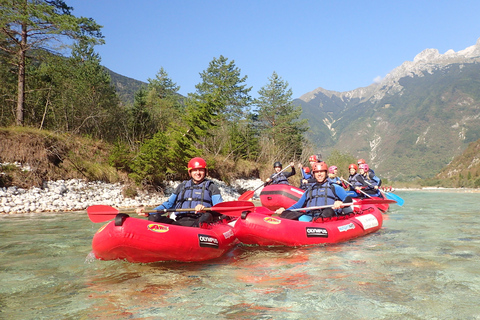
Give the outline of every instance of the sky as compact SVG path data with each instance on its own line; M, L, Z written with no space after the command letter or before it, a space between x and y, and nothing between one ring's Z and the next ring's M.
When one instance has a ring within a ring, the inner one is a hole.
M405 61L412 61L417 54L428 48L436 49L442 54L451 49L457 52L475 44L480 35L480 1L410 0L399 1L377 0L364 1L336 0L325 1L281 0L64 0L73 9L72 14L92 18L101 25L106 44L94 48L102 59L101 64L121 75L145 82L155 78L161 67L180 88L179 93L185 95L196 91L195 85L201 82L200 73L206 70L213 59L223 56L241 70L241 76L247 76L245 84L252 88L251 95L256 98L260 89L268 84L274 71L289 85L294 99L319 87L341 92L367 86L382 78Z

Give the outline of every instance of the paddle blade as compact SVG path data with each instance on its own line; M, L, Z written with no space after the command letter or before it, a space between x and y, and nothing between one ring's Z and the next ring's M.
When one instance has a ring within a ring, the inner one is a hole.
M255 207L253 203L249 201L228 201L226 202L222 202L217 204L210 208L211 210L233 217L240 217L242 212L245 211L250 211L254 209Z
M254 195L254 191L252 190L248 190L250 191L247 191L241 195L240 196L238 199L240 201L246 200L250 200L253 196Z
M404 204L404 200L400 197L397 195L392 193L384 192L385 196L389 199L396 201L399 206L403 206Z
M119 210L113 207L106 205L92 205L94 206L89 206L87 209L87 213L88 215L90 220L95 223L108 221L109 220L113 219L119 212Z

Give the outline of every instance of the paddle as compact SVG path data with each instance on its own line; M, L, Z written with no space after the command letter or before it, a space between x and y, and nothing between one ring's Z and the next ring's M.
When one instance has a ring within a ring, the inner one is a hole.
M238 199L239 201L250 200L253 196L256 190L257 190L265 185L265 183L264 183L253 190L251 190L247 191L241 195ZM276 177L277 175L281 173L285 170L291 166L289 165L277 173L272 176L272 179Z
M358 205L379 204L393 203L397 202L395 200L383 199L363 199L365 200L360 200L354 203L343 203L343 207L347 206ZM326 205L322 206L318 206L308 207L296 209L292 209L289 211L302 211L313 210L317 209L330 208L334 206L335 205Z
M340 179L348 184L353 187L354 187L352 184L343 178L340 178ZM372 197L360 189L358 190L369 198L370 198ZM355 190L357 190L356 188Z
M236 217L240 217L243 211L251 210L255 207L253 203L249 201L230 201L228 202L222 202L215 205L209 208L204 208L203 212L204 211L215 211L229 216ZM117 209L113 207L105 205L94 205L87 208L87 212L89 217L92 222L104 222L114 218L119 213L135 213L135 211L125 211L121 212ZM195 211L195 208L184 208L182 209L166 209L155 211L158 212L184 212Z
M403 206L404 202L404 200L400 197L397 195L391 193L385 192L380 189L379 188L380 193L385 197L392 200L395 200L399 206ZM364 180L368 185L373 186L369 182L364 179Z
M404 204L404 200L399 196L398 195L380 190L380 192L387 198L396 201L399 206L403 206Z

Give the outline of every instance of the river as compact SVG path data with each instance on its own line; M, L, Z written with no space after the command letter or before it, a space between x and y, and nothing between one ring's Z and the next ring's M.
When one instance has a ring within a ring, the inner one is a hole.
M396 191L406 201L403 207L393 205L385 217L383 228L376 233L345 243L334 245L293 248L264 248L239 245L222 258L204 263L170 263L134 264L122 261L97 261L91 255L91 239L101 224L93 224L84 212L0 215L0 319L300 319L480 319L478 300L480 296L480 193L464 192L452 190L431 190L426 191Z

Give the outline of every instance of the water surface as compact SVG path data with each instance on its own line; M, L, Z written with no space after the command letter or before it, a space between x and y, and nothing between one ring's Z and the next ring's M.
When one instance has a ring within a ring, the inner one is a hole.
M395 193L405 200L404 207L392 206L380 231L371 235L348 242L334 245L293 248L264 248L240 245L220 259L202 263L171 263L133 264L122 261L97 261L90 254L92 237L101 224L92 224L85 213L67 213L0 216L0 319L301 319L480 319L478 300L480 296L480 193L444 191L400 191Z

